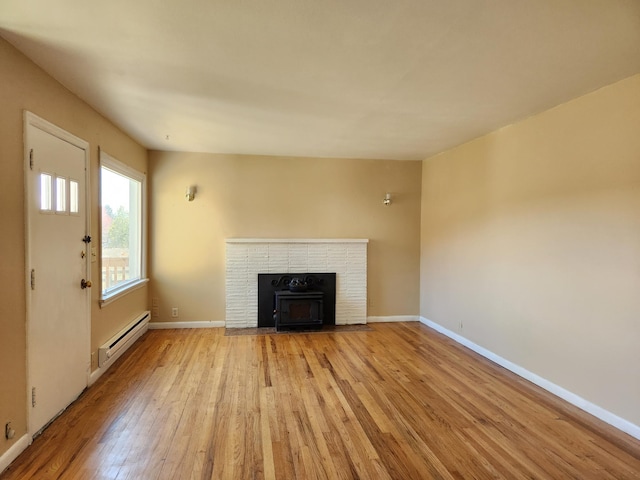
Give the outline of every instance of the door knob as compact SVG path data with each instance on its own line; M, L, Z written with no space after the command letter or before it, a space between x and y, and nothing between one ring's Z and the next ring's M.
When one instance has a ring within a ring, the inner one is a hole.
M91 288L92 284L92 282L91 281L87 281L84 279L82 279L81 282L81 288L83 289L87 288Z

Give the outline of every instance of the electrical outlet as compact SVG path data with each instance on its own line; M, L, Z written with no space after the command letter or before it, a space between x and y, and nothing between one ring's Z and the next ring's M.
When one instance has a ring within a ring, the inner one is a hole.
M152 313L152 317L159 317L159 307L152 307L151 311Z
M173 318L177 318L178 316L178 308L173 306L171 315Z
M158 297L153 297L152 300L152 306L154 307L158 307L159 305L159 301Z

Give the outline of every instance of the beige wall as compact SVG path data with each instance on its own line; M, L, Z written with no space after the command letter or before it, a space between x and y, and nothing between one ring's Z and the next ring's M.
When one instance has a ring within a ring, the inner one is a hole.
M370 303L367 314L376 316L417 315L419 306L419 243L421 162L342 159L319 159L150 152L150 196L153 207L150 227L151 249L151 296L159 299L161 316L153 321L220 321L225 319L225 238L236 237L300 238L369 238L368 282ZM184 199L185 187L196 184L199 192L192 203ZM382 201L386 191L393 193L393 205L385 207ZM177 320L170 317L170 308L179 307L180 316Z
M139 169L146 170L147 155L145 150L50 77L6 42L0 38L0 159L2 171L0 178L0 219L1 223L0 248L1 259L0 274L0 426L10 420L17 433L15 439L8 441L0 434L0 455L26 432L26 321L24 227L25 220L24 209L23 110L28 110L91 143L91 206L92 220L91 235L98 240L99 232L97 149L99 145L113 155ZM100 311L97 304L99 289L92 290L92 353L97 346L139 313L147 308L147 293L146 287ZM99 286L99 270L94 263L92 283Z
M640 426L640 152L640 74L429 159L423 162L421 252L421 315L629 421Z

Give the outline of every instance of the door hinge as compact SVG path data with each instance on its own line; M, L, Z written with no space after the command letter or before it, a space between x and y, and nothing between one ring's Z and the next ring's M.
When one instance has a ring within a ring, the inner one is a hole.
M32 403L32 407L35 407L36 405L36 387L32 387L31 398Z
M30 149L29 156L29 165L31 170L33 170L34 164L34 150L32 149Z
M82 241L87 244L91 242L91 236L87 235L84 236L86 237L83 237Z
M35 269L32 269L30 273L30 281L31 289L34 290L35 290Z

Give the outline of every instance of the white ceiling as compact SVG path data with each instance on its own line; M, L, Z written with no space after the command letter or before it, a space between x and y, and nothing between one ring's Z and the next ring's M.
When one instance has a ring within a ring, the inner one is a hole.
M150 149L277 155L407 159L421 159L636 73L640 72L640 0L145 0L114 0L99 2L83 0L0 0L0 34L81 98Z

